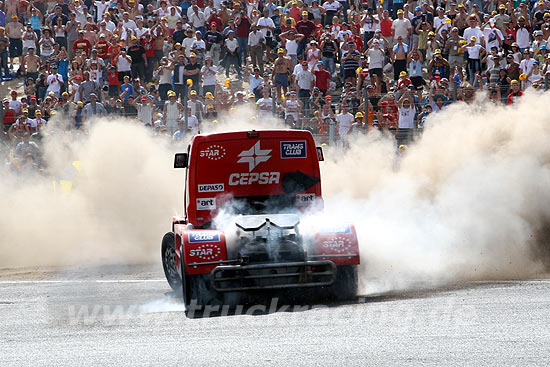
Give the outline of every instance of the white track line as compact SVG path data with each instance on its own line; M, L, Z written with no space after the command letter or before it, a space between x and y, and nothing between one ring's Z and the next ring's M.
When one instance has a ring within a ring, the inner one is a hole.
M52 284L75 283L131 283L154 282L166 282L166 279L138 279L134 280L122 279L112 279L108 280L4 280L0 281L0 285L3 284Z

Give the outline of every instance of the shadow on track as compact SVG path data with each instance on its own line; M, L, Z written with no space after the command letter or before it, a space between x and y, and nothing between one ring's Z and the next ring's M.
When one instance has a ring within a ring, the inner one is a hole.
M312 292L281 292L275 297L271 294L262 292L250 295L238 305L215 304L200 306L192 302L185 313L188 318L193 319L247 315L248 316L263 316L275 313L305 312L323 308L336 308L346 306L384 302L397 302L405 300L430 298L439 296L446 293L452 293L475 288L510 287L514 285L515 281L489 281L485 282L473 282L450 285L442 287L430 287L425 284L413 290L395 291L366 295L359 295L353 299L342 301L335 301L323 298L318 295L312 296ZM182 302L181 293L172 291L165 293L166 296Z

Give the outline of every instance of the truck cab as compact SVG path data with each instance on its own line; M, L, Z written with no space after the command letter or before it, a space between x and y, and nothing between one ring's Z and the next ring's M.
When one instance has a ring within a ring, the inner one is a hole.
M261 214L276 211L299 211L314 207L322 207L322 198L319 161L323 159L321 148L316 148L312 135L308 131L285 130L269 130L265 131L244 131L195 136L189 146L187 153L176 155L175 168L187 168L185 187L184 220L198 228L211 228L213 220L222 207L238 214Z

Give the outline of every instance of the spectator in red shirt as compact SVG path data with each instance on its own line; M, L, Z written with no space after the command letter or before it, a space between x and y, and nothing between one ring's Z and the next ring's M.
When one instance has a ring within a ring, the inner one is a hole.
M146 83L151 82L153 75L153 71L155 59L155 54L153 46L153 41L151 37L150 33L145 33L142 38L141 41L142 46L145 50L145 55L147 59L147 63L145 73L145 79Z
M356 45L356 49L361 53L363 53L364 49L364 44L363 39L359 34L358 36L357 31L355 27L351 27L352 35L352 36L350 39L350 41L354 41Z
M297 22L299 22L301 18L300 17L301 10L298 6L298 5L297 1L293 1L292 6L290 9L290 11L289 15Z
M395 127L398 120L398 111L393 93L390 93L383 96L378 103L379 110L378 113L378 119L381 124L386 128Z
M324 94L322 95L326 95L328 88L331 75L328 71L324 69L324 65L322 61L317 62L317 69L314 73L316 78L316 81L315 86L320 89L320 91Z
M15 121L16 114L14 109L10 108L9 103L9 99L4 97L3 102L3 126L4 132L8 132L8 131L11 126Z
M113 41L111 45L109 46L108 51L111 60L111 64L116 65L117 60L123 46L122 44L118 42L118 37L117 35L113 35Z
M380 28L382 37L389 43L390 47L392 46L392 28L393 20L390 18L388 9L383 11L382 13L380 8L379 7Z
M512 80L510 84L511 84L511 91L508 96L507 99L507 105L509 105L513 104L517 101L518 97L522 97L522 92L520 88L519 82L516 80Z
M408 87L408 86L412 84L411 80L407 77L407 72L405 71L401 71L399 75L398 83L397 84L397 88L400 89L404 85Z
M298 34L303 34L304 38L299 42L297 51L297 55L303 55L308 42L308 38L313 34L316 28L315 23L309 20L308 19L308 11L302 11L302 19L297 21L295 28Z
M107 75L108 83L108 91L109 97L118 97L120 94L120 82L117 69L115 65L110 65L108 69Z
M216 8L212 8L210 17L208 19L206 23L209 24L215 23L216 25L216 29L221 30L223 30L223 22L221 18L217 13L217 9Z
M72 47L73 51L73 54L76 50L80 50L86 53L86 57L89 57L92 46L89 40L85 39L84 37L84 33L83 31L79 31L78 35L78 39L74 42Z
M245 10L241 10L240 15L235 19L236 29L236 36L238 43L239 48L238 53L239 57L239 61L241 65L246 64L246 61L248 53L248 35L250 31L251 22L250 22Z
M109 49L111 45L107 40L106 42L106 35L102 33L99 37L99 42L98 40L95 46L95 49L96 47L98 53L98 57L104 60L106 66L110 57L109 53Z

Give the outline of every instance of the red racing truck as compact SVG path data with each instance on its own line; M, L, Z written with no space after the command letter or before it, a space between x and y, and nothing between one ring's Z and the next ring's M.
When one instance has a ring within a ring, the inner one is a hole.
M354 297L357 289L357 266L360 260L356 231L352 224L325 225L305 233L300 232L300 218L323 207L319 163L323 158L322 148L317 148L310 132L295 130L254 130L233 132L195 135L186 152L175 154L174 168L186 168L184 203L184 215L172 219L172 231L165 234L162 241L161 250L164 272L171 287L177 291L182 290L185 305L232 304L244 294L260 294L281 292L287 289L314 289L317 293L330 299L341 300Z

